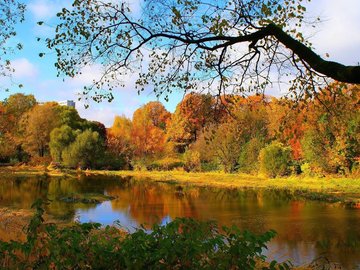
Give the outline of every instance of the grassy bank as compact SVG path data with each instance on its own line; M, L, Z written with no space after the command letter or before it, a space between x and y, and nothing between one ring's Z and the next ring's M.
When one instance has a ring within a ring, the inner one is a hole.
M199 186L209 186L223 188L258 188L286 190L291 190L304 197L309 199L324 200L331 202L343 202L356 207L360 207L360 178L351 178L330 176L326 177L295 176L271 179L266 177L243 174L230 174L211 172L213 173L189 173L178 171L90 171L89 174L94 175L108 175L125 177L130 176L151 181L171 182L181 184L187 184Z
M266 177L243 174L227 174L219 172L211 172L189 173L182 171L117 171L95 170L76 171L76 170L49 170L43 166L31 167L21 166L19 167L4 167L0 168L0 175L42 175L54 177L76 177L80 174L91 175L103 175L124 177L131 176L142 180L151 181L156 181L172 183L223 188L258 188L269 189L290 190L308 199L317 200L322 200L332 202L342 202L353 207L360 208L360 178L342 177L335 176L319 177L312 177L303 175L278 178L271 179Z

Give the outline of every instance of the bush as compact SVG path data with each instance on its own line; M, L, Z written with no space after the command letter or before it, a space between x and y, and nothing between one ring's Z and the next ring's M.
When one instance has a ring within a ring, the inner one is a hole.
M153 159L149 157L143 156L144 157L134 158L131 161L131 165L133 169L133 170L138 171L145 171L149 170L150 165L153 161Z
M125 158L123 156L115 155L114 154L107 151L105 151L105 152L97 161L97 166L99 169L112 170L121 170L130 169L132 168L130 164L127 163Z
M41 165L42 166L48 166L51 162L52 160L50 156L38 157L40 156L32 156L28 162L28 165L33 166Z
M185 165L184 167L185 171L190 172L190 171L194 172L198 172L201 171L201 164L200 153L197 151L190 150L188 149L184 154L184 161Z
M269 177L273 178L277 176L282 176L290 174L291 156L291 149L288 147L284 147L281 143L277 142L273 142L267 146L260 151L259 159L260 167L260 171L265 174Z
M201 165L201 171L206 172L215 171L219 171L221 169L218 163L214 162L202 162Z
M258 161L259 154L261 150L264 146L265 145L264 140L261 140L257 138L253 138L242 147L238 161L238 170L239 172L248 173L255 173L258 171L259 165L259 159Z
M257 264L263 264L266 258L262 253L267 244L276 234L273 230L260 235L255 235L247 231L242 232L236 227L228 228L224 227L221 233L215 222L200 222L192 219L178 218L164 226L155 225L150 233L141 228L130 234L126 234L114 227L101 228L100 224L88 223L60 227L55 224L44 224L42 216L43 212L41 200L34 204L37 210L27 229L27 242L0 242L0 264L7 269L83 269L250 269L255 269ZM274 261L261 269L290 269L287 263L280 265Z
M184 166L184 162L181 160L177 158L174 158L169 157L159 160L157 160L153 162L149 165L147 167L148 170L173 170L179 168L183 168Z
M353 176L360 177L360 160L358 160L354 162L351 169L351 173Z

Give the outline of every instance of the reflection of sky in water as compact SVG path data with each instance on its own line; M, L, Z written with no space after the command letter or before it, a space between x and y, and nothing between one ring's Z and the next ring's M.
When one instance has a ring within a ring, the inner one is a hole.
M96 222L100 223L104 225L114 225L115 223L119 224L124 228L129 231L134 231L134 227L135 228L139 227L139 224L134 220L133 220L129 214L129 211L114 211L111 205L111 201L107 201L98 205L94 208L88 209L87 210L79 209L77 210L76 215L80 223L89 222Z
M87 210L81 209L77 209L75 216L78 221L82 223L89 222L95 222L100 223L104 225L115 225L120 226L126 230L132 232L141 225L133 219L131 217L129 211L131 209L127 209L127 211L114 211L111 204L111 201L107 201L98 205L94 208L86 209ZM159 224L164 225L172 221L171 217L168 215L163 217L159 223Z

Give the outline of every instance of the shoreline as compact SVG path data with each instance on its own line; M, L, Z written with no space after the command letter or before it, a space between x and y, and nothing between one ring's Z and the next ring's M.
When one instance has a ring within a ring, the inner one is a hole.
M295 195L311 200L325 201L331 203L340 203L352 208L360 208L360 177L351 177L335 176L317 177L301 175L297 176L291 176L271 179L263 176L258 176L246 174L228 174L220 172L195 172L173 171L118 171L96 170L47 170L45 166L30 167L24 166L19 167L0 167L0 176L5 175L58 177L77 178L81 175L92 176L103 176L134 177L140 180L178 184L191 185L202 187L229 188L240 188L265 189L284 190L294 192Z

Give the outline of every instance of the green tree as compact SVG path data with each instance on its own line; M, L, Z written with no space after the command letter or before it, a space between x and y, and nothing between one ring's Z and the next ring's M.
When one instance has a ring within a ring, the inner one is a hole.
M49 145L51 157L55 161L61 162L62 160L62 154L65 149L75 140L77 134L76 133L73 129L66 125L64 125L59 128L55 128L51 131L50 136L50 141Z
M104 151L104 145L99 133L89 130L85 130L76 137L75 141L66 148L64 150L62 153L62 157L63 161L66 166L74 168L78 167L87 168L95 168L97 164L98 160L102 158Z
M261 149L264 148L265 144L266 143L264 139L260 137L261 138L254 137L244 144L241 148L239 157L238 162L238 169L240 172L253 174L258 172L259 170L259 161L258 159Z
M84 130L82 131L89 129L93 131L98 133L100 137L100 139L104 142L105 142L107 137L107 133L106 128L104 124L97 121L90 121L87 120L83 121L81 130Z
M269 177L273 178L277 176L283 176L289 174L290 170L291 156L291 149L282 145L281 143L274 141L260 151L259 159L260 167L260 171L267 175Z
M66 125L71 128L71 129L76 130L78 129L83 130L83 126L86 121L86 120L81 118L78 113L78 111L74 108L70 106L58 106L57 109L61 123L61 125Z
M301 30L305 23L306 9L300 0L288 1L278 0L220 1L215 5L211 2L195 0L163 1L145 1L145 8L141 16L133 13L125 2L113 2L105 3L99 0L75 0L71 10L64 8L58 15L59 21L54 38L47 39L47 46L57 52L57 66L58 72L72 77L78 74L84 66L99 63L105 66L101 79L84 89L84 94L92 94L96 101L106 98L111 101L113 97L110 90L101 95L97 89L113 89L124 84L121 77L133 72L134 68L145 71L139 73L137 83L139 91L144 90L146 85L152 84L157 95L166 94L178 89L209 91L210 84L219 96L226 90L242 92L251 91L262 93L271 82L271 76L274 70L278 71L280 81L284 80L290 83L290 90L296 96L317 90L314 86L324 81L323 76L344 82L360 83L360 66L346 66L336 62L325 60L318 55L302 35Z

